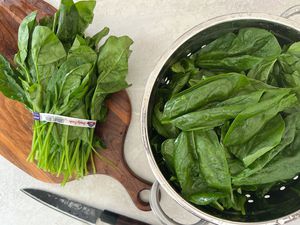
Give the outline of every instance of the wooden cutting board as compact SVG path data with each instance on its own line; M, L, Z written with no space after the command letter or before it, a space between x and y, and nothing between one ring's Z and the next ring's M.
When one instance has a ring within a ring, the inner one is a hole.
M131 107L129 98L125 90L111 96L106 102L109 110L106 122L96 127L96 134L105 142L107 149L101 151L101 154L113 162L117 168L115 168L103 161L95 157L95 162L98 174L105 174L116 178L127 190L133 201L138 208L145 211L151 210L149 204L140 200L139 196L139 192L146 189L150 189L150 183L135 176L125 162L123 148L126 134L131 118ZM60 182L61 178L42 171L33 164L25 161L31 149L32 133L32 126L33 122L31 113L25 109L23 105L15 101L13 101L5 97L0 93L0 154L5 158L24 171L35 178L45 182L56 183ZM18 27L23 18L32 11L38 10L38 17L47 15L51 15L55 12L55 8L40 0L0 0L0 53L6 57L12 62L13 56L17 50L17 35Z

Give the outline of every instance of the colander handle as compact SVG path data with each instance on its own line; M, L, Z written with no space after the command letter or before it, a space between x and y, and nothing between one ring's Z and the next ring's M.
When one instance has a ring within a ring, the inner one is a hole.
M152 186L150 196L149 202L151 208L154 213L164 225L184 225L182 224L177 222L172 219L167 215L166 214L161 207L159 202L160 190L160 186L158 182L159 181L155 181ZM200 221L192 225L208 225L209 223L207 221L201 220Z
M289 18L294 15L299 14L300 14L300 5L297 5L293 6L284 11L280 16L285 18Z

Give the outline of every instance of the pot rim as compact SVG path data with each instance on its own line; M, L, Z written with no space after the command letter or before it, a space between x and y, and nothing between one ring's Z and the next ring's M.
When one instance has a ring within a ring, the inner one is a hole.
M202 211L191 204L179 195L167 181L161 172L156 162L153 154L151 148L148 135L148 110L152 89L162 68L167 61L177 49L180 46L198 33L208 28L218 24L232 21L245 20L262 20L283 25L300 31L300 24L289 19L279 16L262 13L252 13L243 12L239 13L236 13L220 16L210 19L195 26L186 32L177 39L160 58L150 75L146 84L142 102L141 115L141 128L143 143L145 148L148 161L156 179L171 198L175 200L179 205L192 214L201 219L215 224L226 225L269 225L284 224L300 217L300 210L280 218L259 222L238 222L219 218Z

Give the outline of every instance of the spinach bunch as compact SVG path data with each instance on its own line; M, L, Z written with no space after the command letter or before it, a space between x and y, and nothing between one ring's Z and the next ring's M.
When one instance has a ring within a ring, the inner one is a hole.
M208 205L220 210L231 209L246 213L245 205L246 201L245 192L252 190L257 191L257 195L269 190L278 183L287 181L300 173L300 115L299 111L300 71L300 42L292 43L282 48L274 35L267 30L250 27L226 34L202 47L197 51L173 64L166 73L167 81L161 84L155 97L156 101L152 114L152 134L151 145L155 149L160 165L166 168L171 183L179 190L185 199L197 205Z
M16 67L12 67L3 56L0 56L0 91L7 97L21 102L32 112L48 113L84 119L91 119L101 122L105 120L107 109L104 103L105 99L112 93L117 92L127 87L126 77L128 70L128 59L131 52L130 47L133 42L128 36L117 37L113 36L108 37L104 43L100 44L101 40L110 32L107 27L91 37L85 35L84 32L93 19L93 11L95 7L96 1L92 0L74 3L73 0L62 0L59 9L53 16L43 18L37 22L37 12L32 12L21 23L18 34L18 50L14 59ZM63 174L65 183L72 177L80 178L88 173L88 162L90 161L95 172L93 156L93 151L97 154L95 147L101 145L101 140L94 139L94 129L77 127L34 121L32 149L28 158L31 162L35 160L39 168L57 175Z

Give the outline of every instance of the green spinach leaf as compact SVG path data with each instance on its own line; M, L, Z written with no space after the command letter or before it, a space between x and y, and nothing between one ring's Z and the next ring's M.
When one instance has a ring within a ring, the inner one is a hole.
M277 60L277 58L274 59L270 58L272 59L266 58L268 59L263 59L260 63L256 64L253 68L251 68L247 75L248 77L262 81L266 83L269 83L270 78L271 80L270 76L272 73L274 65Z
M99 54L98 58L97 65L99 76L97 82L96 88L94 94L92 98L91 111L91 117L96 120L100 119L101 111L103 107L104 100L107 95L118 91L128 87L128 85L125 79L128 71L128 59L132 50L129 49L133 42L128 36L124 36L120 37L110 36L107 40L103 46L99 50Z
M284 121L280 115L278 115L266 123L262 130L247 142L240 145L236 145L229 147L230 152L242 161L247 168L256 160L274 148L280 143L285 130L285 125Z
M216 105L216 107L210 108L189 113L179 117L175 118L172 122L177 127L184 131L191 130L197 130L210 129L219 126L223 124L228 120L235 118L239 113L249 106L258 103L264 91L258 91L250 93L231 98Z
M240 112L231 125L225 137L223 142L226 146L243 144L249 140L262 129L263 126L276 115L287 108L293 106L297 101L297 97L293 94L289 94L291 90L285 89L278 90L270 90L266 92L265 97L267 99L263 99L259 103L253 106L246 108L244 111ZM242 136L239 134L243 134Z
M9 63L4 57L0 55L0 92L1 92L7 97L16 100L25 104L27 104L27 100L23 89L17 76L15 71L13 71Z
M244 28L239 30L238 35L231 33L226 34L205 46L199 51L196 63L199 67L211 69L226 69L230 71L240 72L245 71L250 69L254 66L262 61L262 59L271 57L277 57L281 52L281 48L275 36L271 33L263 29L255 28Z
M178 136L179 132L179 130L172 124L163 124L162 122L163 114L161 110L163 107L163 103L164 103L162 98L159 98L159 99L154 107L154 109L152 117L152 124L154 128L158 133L159 134L166 138L175 138Z
M201 174L196 150L196 146L194 142L194 132L182 132L178 137L175 142L174 164L175 168L176 175L182 189L182 194L189 200L196 204L202 205L206 205L217 200L217 199L221 197L225 197L226 194L215 189L209 188L202 174Z
M175 173L174 159L175 145L175 139L166 139L161 145L161 152L164 159L165 160L168 167L173 174Z
M57 23L55 26L55 32L57 36L64 44L67 50L69 49L75 38L77 34L83 34L88 25L92 22L93 18L93 11L95 7L96 1L92 0L88 1L80 1L74 4L73 0L62 0L59 9L55 15Z
M169 121L174 118L198 109L211 102L224 100L232 95L238 91L242 87L248 84L247 78L243 75L235 73L229 73L227 74L223 74L211 77L198 83L198 84L191 87L173 96L165 105L163 115L165 122Z
M212 129L208 131L197 131L193 132L194 134L194 138L196 150L201 171L209 187L224 191L230 193L231 191L231 178L225 154L223 147L219 142L218 137Z
M286 52L286 53L281 54L278 59L280 68L278 76L276 76L277 82L280 86L285 87L299 87L300 85L300 42L297 42L290 46Z
M18 59L19 60L15 60L20 64L24 64L26 59L29 52L30 47L31 35L34 28L36 24L36 20L37 12L32 12L32 13L25 17L21 24L20 24L18 32L18 45L19 51L16 56Z
M252 163L249 167L244 169L241 173L234 177L232 181L234 185L239 186L247 184L247 178L253 174L257 173L267 165L276 156L294 141L296 132L296 124L298 120L299 122L299 117L296 113L288 116L284 119L286 128L282 139L278 146L277 146L273 149Z

